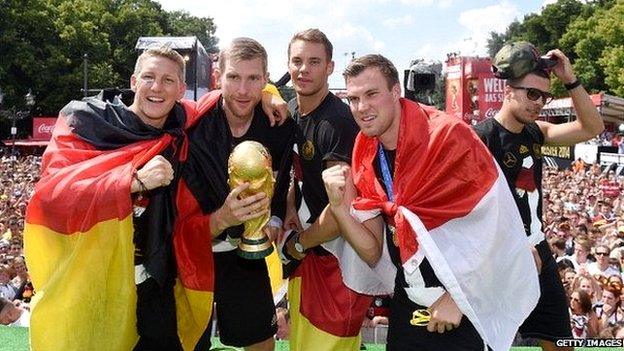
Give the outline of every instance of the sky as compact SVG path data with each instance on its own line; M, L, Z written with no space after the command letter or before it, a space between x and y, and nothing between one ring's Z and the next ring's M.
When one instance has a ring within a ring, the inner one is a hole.
M260 42L268 52L270 78L277 81L287 70L287 45L293 34L306 28L318 28L326 34L334 46L333 58L335 63L334 72L330 78L330 88L339 89L345 87L341 74L351 57L374 53L382 54L392 61L400 73L409 67L411 61L419 58L444 62L447 53L456 52L466 56L487 56L486 44L490 31L503 32L514 19L522 19L527 13L540 12L542 7L555 0L494 1L426 0L233 0L222 1L172 0L158 0L166 11L184 10L197 17L212 17L216 26L216 34L220 47L226 45L234 38L244 36L253 38Z

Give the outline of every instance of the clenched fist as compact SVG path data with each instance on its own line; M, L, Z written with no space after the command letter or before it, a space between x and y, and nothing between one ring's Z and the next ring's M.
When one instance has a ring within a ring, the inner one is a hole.
M332 210L340 208L348 210L354 195L353 186L353 182L351 178L351 174L350 167L345 165L335 165L323 171L322 176L329 201Z
M173 169L169 161L167 161L162 155L157 155L149 161L140 169L136 173L136 179L133 180L131 189L133 193L145 190L151 190L160 187L169 185L173 179L174 175ZM142 190L142 184L146 188ZM140 180L140 182L136 180Z

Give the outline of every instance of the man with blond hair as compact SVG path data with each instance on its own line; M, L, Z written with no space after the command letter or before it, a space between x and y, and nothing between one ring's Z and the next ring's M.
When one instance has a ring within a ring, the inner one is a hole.
M171 239L174 214L171 210L172 183L179 160L178 145L182 140L186 109L179 102L185 91L183 57L168 47L149 48L139 56L130 83L135 95L132 105L127 107L117 99L109 103L97 97L71 102L61 110L51 143L43 155L41 180L28 207L25 232L25 251L33 283L37 290L33 303L31 322L31 342L33 348L42 350L79 349L123 349L152 350L162 346L171 350L180 349L173 292L176 275ZM89 294L82 289L66 289L69 281L73 286L88 287ZM59 315L63 315L63 323L53 323Z
M211 251L210 241L201 236L193 237L184 232L174 236L176 184L180 176L179 168L184 157L185 127L195 116L196 103L180 100L186 89L183 57L167 46L149 48L139 56L129 84L136 95L129 108L116 98L111 102L104 101L101 96L71 102L61 110L50 144L43 155L41 179L28 206L25 230L25 253L36 294L33 300L30 332L32 349L43 350L169 350L192 349L206 326L211 304L211 282L201 253ZM64 323L56 323L62 314ZM190 245L197 250L186 250Z

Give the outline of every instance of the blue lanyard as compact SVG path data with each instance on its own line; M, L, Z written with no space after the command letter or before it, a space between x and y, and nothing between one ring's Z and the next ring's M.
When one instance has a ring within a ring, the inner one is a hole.
M387 194L390 202L394 202L393 185L392 177L391 176L386 157L381 143L379 143L378 151L381 171L384 184L386 188Z

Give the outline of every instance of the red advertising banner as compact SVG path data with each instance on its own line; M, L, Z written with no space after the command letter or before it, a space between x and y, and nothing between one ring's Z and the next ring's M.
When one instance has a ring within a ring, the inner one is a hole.
M445 94L446 100L446 112L450 115L454 115L458 117L462 117L463 105L463 91L461 87L461 65L458 63L447 67L446 89Z
M478 107L480 120L493 117L501 109L504 99L504 92L506 81L494 77L490 74L486 74L482 75L479 75L478 92Z
M57 118L51 117L34 117L33 120L33 140L50 140L52 135L53 130L57 120Z

